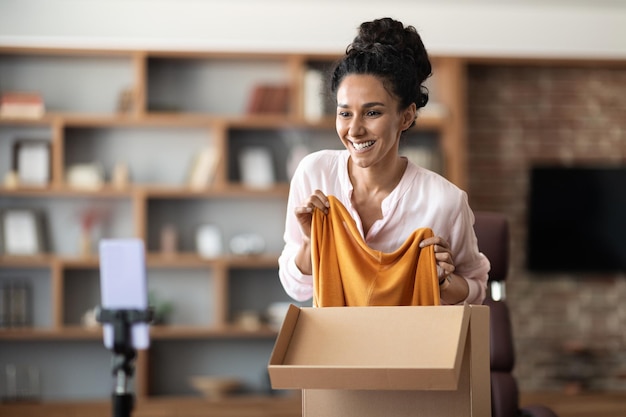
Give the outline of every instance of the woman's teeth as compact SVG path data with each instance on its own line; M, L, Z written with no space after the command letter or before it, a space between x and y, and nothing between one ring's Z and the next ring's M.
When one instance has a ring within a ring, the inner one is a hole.
M373 145L375 141L366 141L368 142L358 143L352 143L353 147L357 150L362 150L369 147Z

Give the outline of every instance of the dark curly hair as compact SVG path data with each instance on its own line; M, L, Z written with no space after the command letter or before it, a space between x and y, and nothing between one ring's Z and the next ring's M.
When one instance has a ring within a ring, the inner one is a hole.
M401 22L387 17L367 22L361 24L357 35L346 50L346 54L336 65L331 76L331 92L335 97L338 88L344 77L350 74L364 74L373 75L381 79L386 89L400 100L400 109L408 107L411 103L415 103L418 109L424 107L428 101L428 89L422 84L432 73L431 64L426 50L419 34L413 26L404 27Z

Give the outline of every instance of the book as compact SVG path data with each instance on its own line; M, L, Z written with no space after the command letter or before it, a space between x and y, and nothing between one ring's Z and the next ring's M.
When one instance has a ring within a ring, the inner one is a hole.
M9 327L9 292L7 284L1 284L0 287L0 329L4 328Z
M313 121L317 121L323 117L325 104L323 94L324 80L322 71L314 69L308 69L304 76L304 115L307 120Z
M0 117L5 118L39 118L43 116L45 112L45 108L43 98L38 93L14 92L6 92L0 98Z
M30 284L17 280L13 280L5 283L0 286L0 328L15 327L23 327L32 325L32 297Z
M248 101L247 110L247 114L286 114L289 109L289 96L290 90L289 86L280 84L276 85L264 84L259 84L253 88Z
M219 160L217 151L211 147L206 147L199 152L194 158L188 177L188 183L189 187L195 190L200 190L206 188L212 183Z

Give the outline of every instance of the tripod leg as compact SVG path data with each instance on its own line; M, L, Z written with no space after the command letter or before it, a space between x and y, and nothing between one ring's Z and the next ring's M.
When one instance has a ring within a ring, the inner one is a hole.
M123 394L119 393L114 393L112 401L113 401L113 417L130 417L134 404L134 399L132 394L128 393Z

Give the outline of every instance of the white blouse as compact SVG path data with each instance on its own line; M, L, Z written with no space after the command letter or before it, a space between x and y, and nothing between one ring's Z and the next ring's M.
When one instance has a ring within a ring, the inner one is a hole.
M291 181L284 236L285 245L279 260L279 278L288 295L298 301L306 301L313 296L313 281L311 275L302 274L295 263L295 257L302 243L302 235L294 211L295 207L303 204L315 190L319 189L327 195L334 195L351 213L364 240L371 248L385 252L396 251L415 229L426 227L431 228L435 235L446 239L450 244L455 266L455 275L461 276L468 282L469 294L464 302L480 305L486 294L486 286L490 264L486 257L478 251L477 241L473 228L474 216L469 206L466 193L440 175L409 162L405 172L398 185L382 202L382 218L376 221L364 237L359 215L350 202L353 189L348 173L348 150L322 150L308 155L300 162Z

